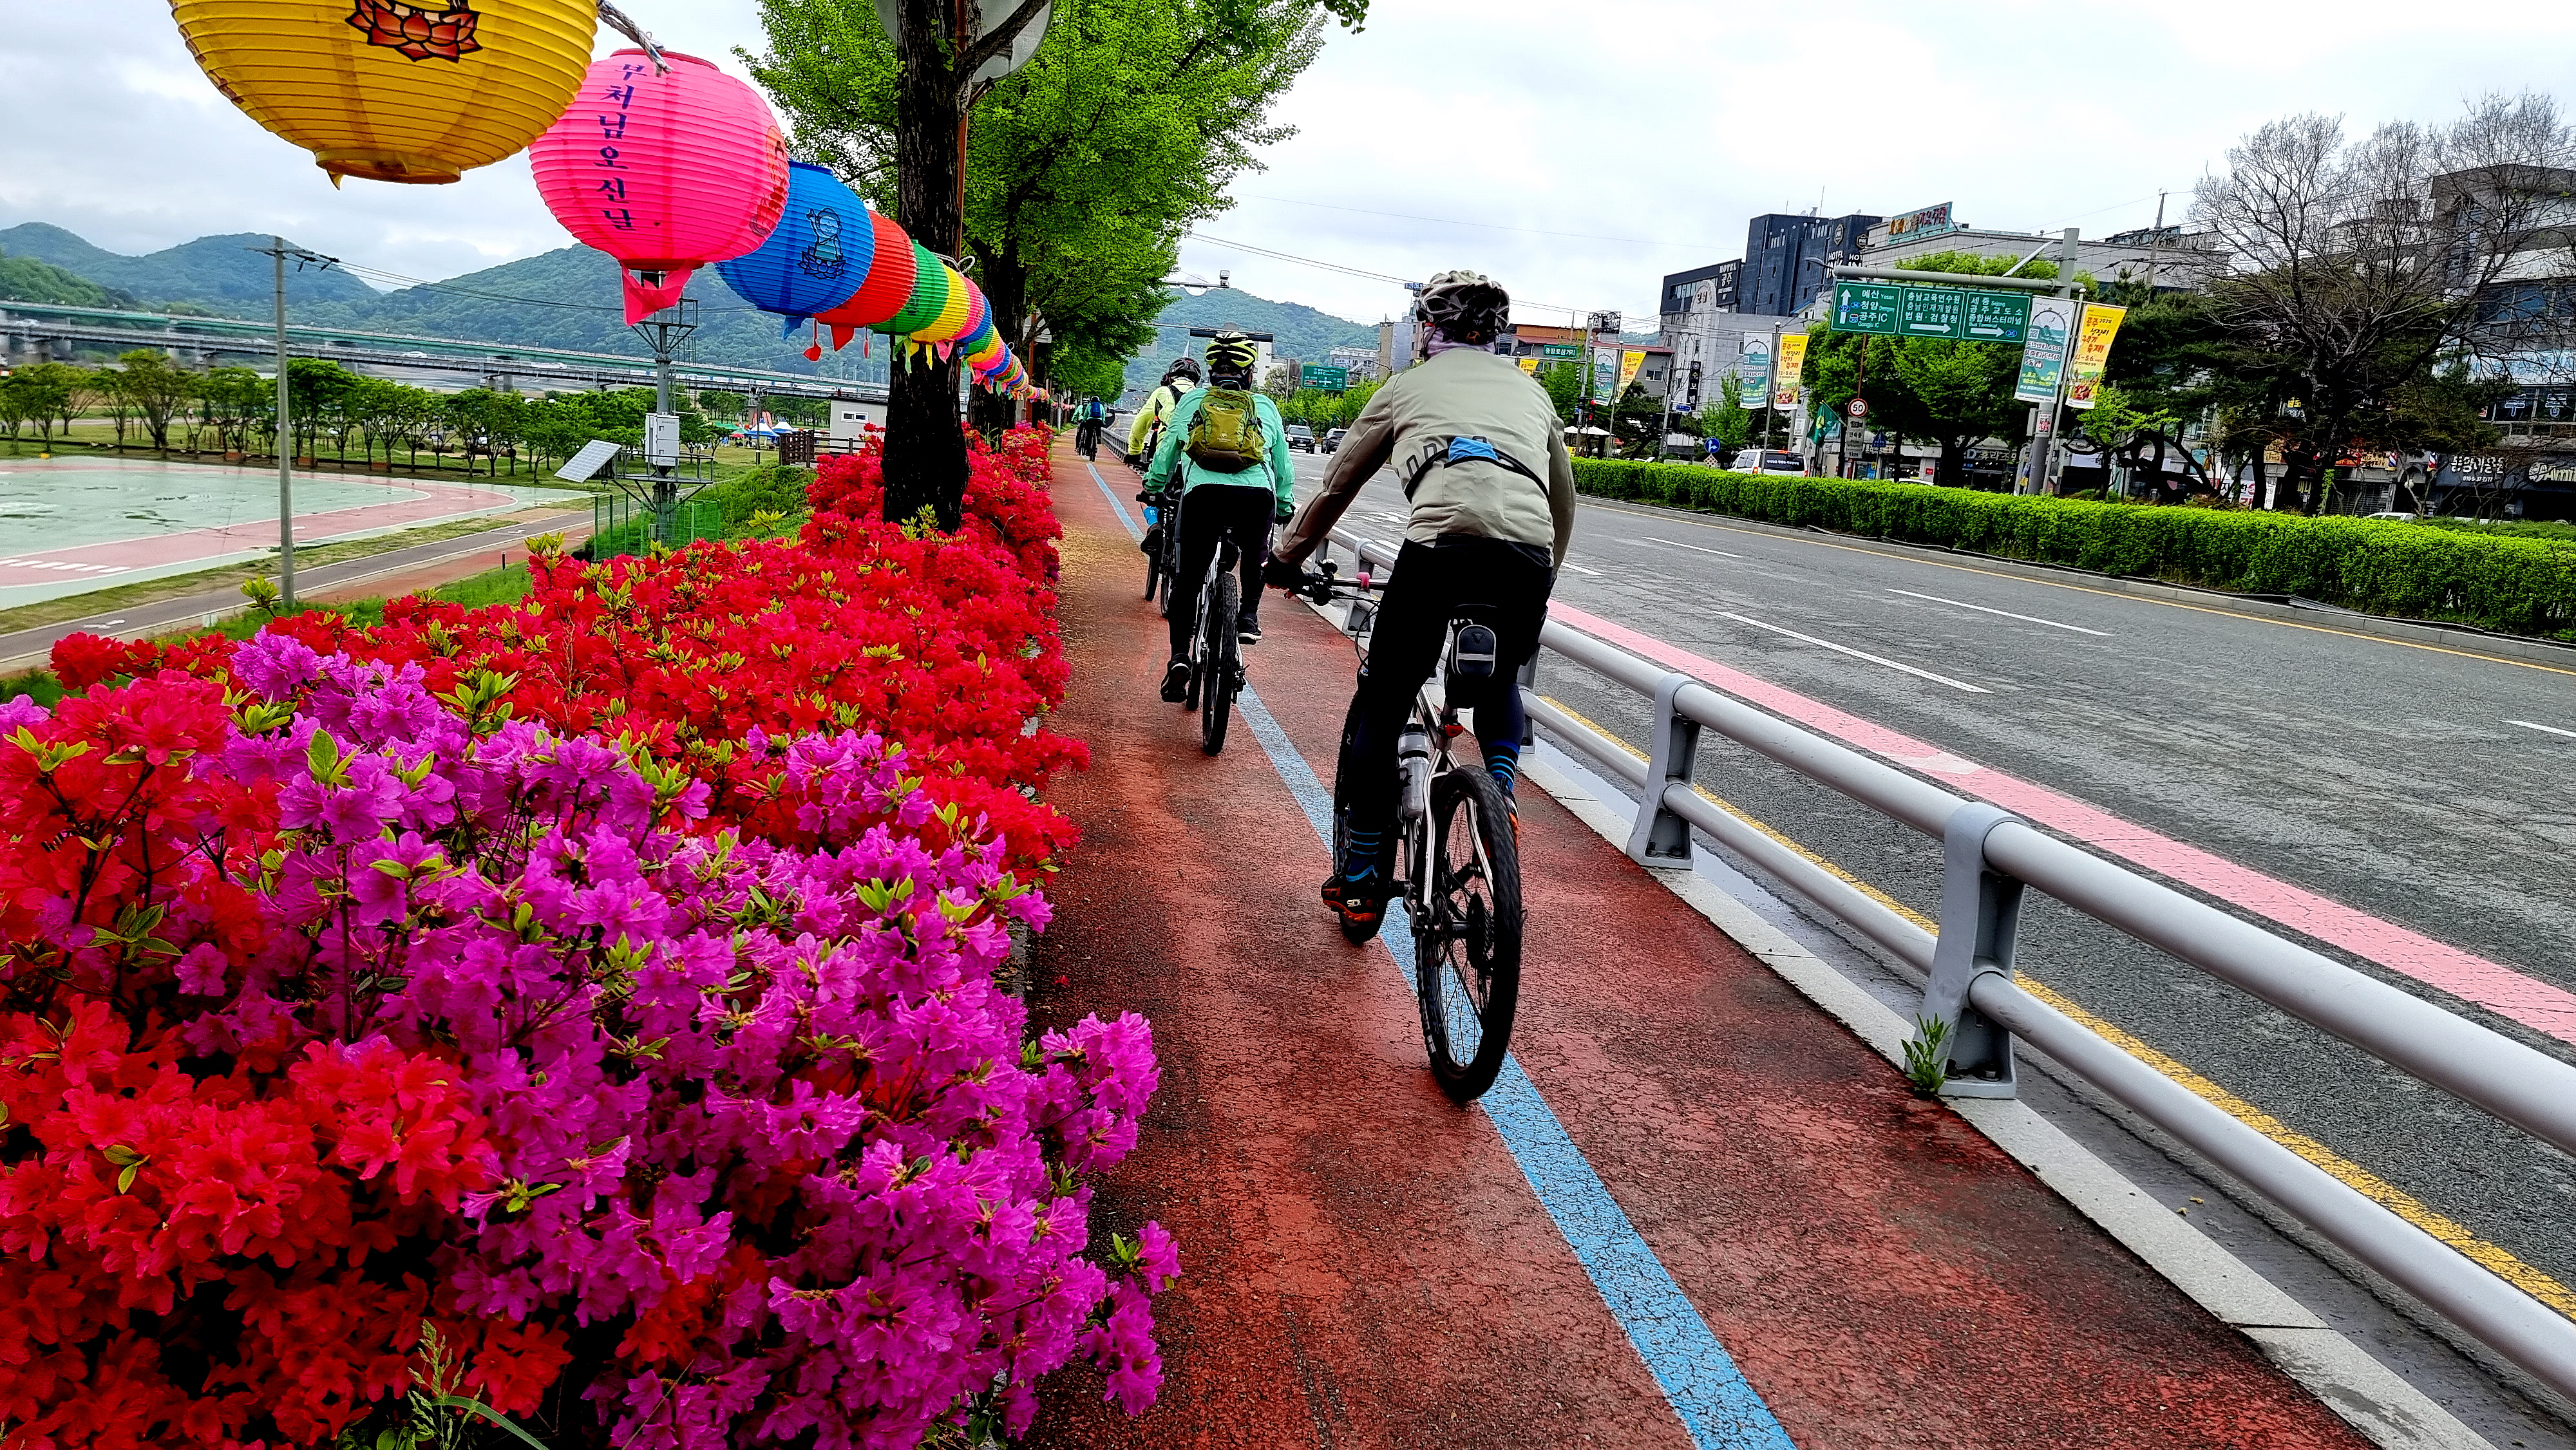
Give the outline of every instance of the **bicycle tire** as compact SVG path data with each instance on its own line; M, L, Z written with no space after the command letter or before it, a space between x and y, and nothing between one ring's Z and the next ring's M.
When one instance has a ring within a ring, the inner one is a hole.
M1226 741L1239 670L1240 644L1236 634L1240 600L1239 582L1232 570L1225 570L1213 581L1202 617L1201 666L1201 745L1204 754L1214 756L1222 752Z
M1443 770L1432 782L1427 847L1413 906L1417 996L1426 1048L1435 1081L1448 1098L1464 1104L1490 1089L1506 1056L1516 1012L1524 925L1516 845L1507 804L1497 783L1480 767Z
M1155 600L1160 582L1160 554L1147 554L1146 576L1143 598L1148 601Z

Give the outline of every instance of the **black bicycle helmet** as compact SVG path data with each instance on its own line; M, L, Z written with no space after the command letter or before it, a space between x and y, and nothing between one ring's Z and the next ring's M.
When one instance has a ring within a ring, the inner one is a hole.
M1209 343L1206 352L1210 375L1223 374L1247 378L1258 362L1259 354L1256 344L1239 330L1227 329L1218 333Z
M1472 345L1491 343L1509 323L1510 297L1503 287L1481 274L1461 269L1440 273L1425 283L1416 300L1413 315L1416 321L1437 329L1452 341Z
M1177 358L1167 367L1161 381L1167 385L1177 377L1187 377L1194 385L1202 382L1202 371L1197 359L1186 354Z

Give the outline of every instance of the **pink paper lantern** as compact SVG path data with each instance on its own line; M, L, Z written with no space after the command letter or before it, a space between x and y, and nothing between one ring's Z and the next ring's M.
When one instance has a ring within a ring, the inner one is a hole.
M696 268L758 248L780 221L790 177L786 141L766 101L751 87L695 57L665 50L669 71L660 73L642 51L628 48L591 64L571 107L529 147L536 185L549 209L576 239L619 260L629 324L678 301Z

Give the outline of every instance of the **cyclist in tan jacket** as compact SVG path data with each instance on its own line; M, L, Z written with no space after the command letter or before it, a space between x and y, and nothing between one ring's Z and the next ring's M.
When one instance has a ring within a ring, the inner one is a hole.
M1479 273L1447 271L1423 286L1414 308L1416 365L1388 380L1369 401L1333 458L1321 491L1297 514L1277 548L1267 581L1289 587L1370 478L1392 462L1411 505L1404 543L1384 594L1359 686L1347 852L1322 894L1356 927L1374 929L1390 892L1384 852L1396 810L1396 745L1413 696L1438 662L1448 621L1459 606L1485 605L1499 646L1491 698L1475 703L1475 727L1489 770L1508 797L1514 788L1525 717L1514 677L1535 651L1556 569L1564 562L1576 516L1574 480L1558 417L1543 387L1492 348L1509 319L1509 294Z

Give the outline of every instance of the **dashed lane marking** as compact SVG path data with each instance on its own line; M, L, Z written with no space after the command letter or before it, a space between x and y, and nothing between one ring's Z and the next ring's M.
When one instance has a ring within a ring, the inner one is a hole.
M1792 630L1731 611L1718 611L1719 615L1739 622L1915 676L1966 692L1983 694L1992 692L1984 688L1914 666Z
M1591 577L1601 577L1601 571L1568 562L1560 564L1560 567Z
M2059 629L2102 637L2112 637L2109 632L2076 626L2058 621L2020 614L1957 600L1891 587L1889 592L1918 599Z
M2576 731L2554 726L2516 719L2508 719L2503 722L2536 731L2576 738Z
M1741 559L1743 556L1725 551L1663 538L1642 535L1638 541L1657 544L1734 559Z
M1792 1440L1644 1240L1514 1058L1508 1055L1494 1086L1477 1105L1487 1117L1699 1450L1795 1450ZM1237 700L1254 735L1319 838L1330 846L1330 793L1249 685ZM1390 904L1380 943L1409 987L1415 973L1410 931L1401 904ZM1094 469L1091 475L1133 539L1143 533Z
M2356 1163L2297 1130L2026 973L2016 973L2015 983L2145 1064L2323 1170L2561 1314L2576 1320L2576 1290ZM1937 938L1938 924L1798 842L1694 782L1695 793ZM1540 697L1640 760L1648 758L1642 750L1551 697Z

